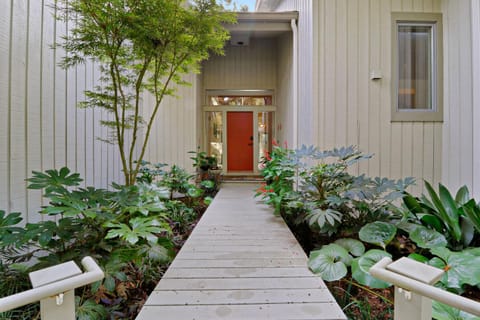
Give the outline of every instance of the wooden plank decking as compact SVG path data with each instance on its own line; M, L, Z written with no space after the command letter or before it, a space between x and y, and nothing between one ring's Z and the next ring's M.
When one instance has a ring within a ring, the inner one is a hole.
M346 319L322 280L310 272L307 267L307 258L302 249L282 219L273 216L271 209L253 198L254 184L233 183L224 185L151 295L137 318L139 320L166 319L210 320L219 319L257 320L266 319Z

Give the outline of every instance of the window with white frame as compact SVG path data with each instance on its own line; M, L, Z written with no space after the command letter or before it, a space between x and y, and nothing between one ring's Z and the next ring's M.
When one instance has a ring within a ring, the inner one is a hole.
M392 121L443 121L442 84L442 19L441 14L411 13L392 13L393 29L393 51L392 82L393 86Z

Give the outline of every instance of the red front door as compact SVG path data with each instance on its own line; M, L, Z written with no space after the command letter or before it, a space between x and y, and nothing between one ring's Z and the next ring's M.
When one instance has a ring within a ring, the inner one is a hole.
M227 163L228 171L253 171L253 112L227 112Z

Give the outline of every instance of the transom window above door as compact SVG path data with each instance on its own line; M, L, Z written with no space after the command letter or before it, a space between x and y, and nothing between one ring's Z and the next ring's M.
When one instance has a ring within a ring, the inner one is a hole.
M269 90L207 90L207 105L214 106L270 106L274 104L273 97L273 91Z
M233 96L230 95L226 96L209 96L209 104L215 106L261 106L272 105L272 96Z

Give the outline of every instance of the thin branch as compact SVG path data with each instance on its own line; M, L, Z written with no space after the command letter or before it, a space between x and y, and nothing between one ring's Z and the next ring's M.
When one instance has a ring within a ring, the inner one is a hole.
M135 86L135 103L134 124L132 138L130 145L129 156L129 168L130 172L136 174L138 169L133 170L133 156L135 147L137 140L137 135L139 119L140 100L140 96L143 80L152 59L152 57L150 56L145 58L142 68L139 73Z

